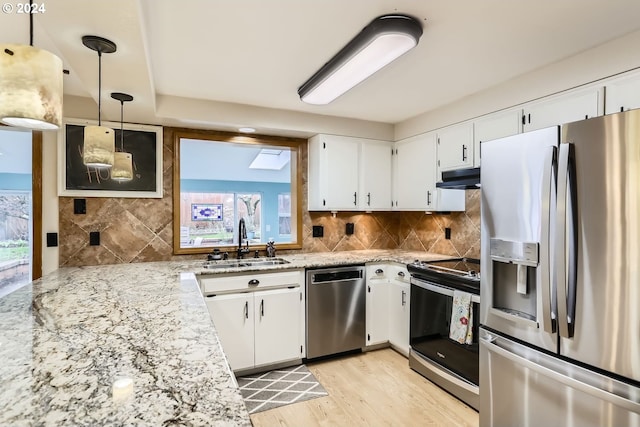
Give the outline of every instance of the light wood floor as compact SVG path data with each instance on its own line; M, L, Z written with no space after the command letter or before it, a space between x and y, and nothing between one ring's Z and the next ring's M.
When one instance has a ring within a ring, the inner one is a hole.
M255 427L272 426L470 426L478 426L479 420L478 413L409 368L407 359L391 349L383 349L370 352L308 364L309 369L316 377L328 392L328 396L277 408L252 415L251 420Z

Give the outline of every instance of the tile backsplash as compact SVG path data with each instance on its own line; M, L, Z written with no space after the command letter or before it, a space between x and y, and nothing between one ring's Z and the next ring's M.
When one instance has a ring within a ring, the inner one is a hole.
M163 185L164 197L160 199L112 198L87 198L86 215L73 215L73 198L59 197L59 218L60 266L75 266L167 260L183 258L172 254L173 230L172 212L173 192L173 130L165 127L163 141ZM384 212L362 213L339 212L334 216L328 212L306 212L306 145L302 148L303 162L299 170L303 177L303 252L341 251L364 249L402 249L433 252L455 256L466 256L479 258L480 238L480 190L466 190L466 212L456 212L448 214L426 214L422 212ZM101 232L100 246L89 246L89 234L92 230ZM312 225L323 225L325 235L321 238L312 237ZM346 235L346 223L354 223L354 234ZM445 239L445 228L451 228L451 239Z
M304 251L334 251L368 249L401 249L439 253L454 256L480 257L480 190L466 190L466 212L453 212L449 214L427 214L423 212L387 212L357 213L339 212L334 216L328 212L309 212L310 224L304 223ZM320 238L312 237L311 225L320 225L324 227L324 236ZM346 223L354 223L354 234L346 235ZM450 240L445 238L445 228L451 228Z

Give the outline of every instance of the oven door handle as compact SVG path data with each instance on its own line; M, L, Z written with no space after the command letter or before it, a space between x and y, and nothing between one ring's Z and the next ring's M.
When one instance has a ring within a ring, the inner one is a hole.
M421 281L417 281L412 280L411 284L420 288L437 293L448 296L453 297L454 295L454 290L449 288L444 287ZM474 303L480 303L480 296L475 294L471 294L471 301Z

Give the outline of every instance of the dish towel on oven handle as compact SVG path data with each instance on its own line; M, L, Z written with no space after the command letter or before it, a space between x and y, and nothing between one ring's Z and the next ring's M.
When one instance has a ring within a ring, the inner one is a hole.
M462 344L472 344L473 336L472 337L473 308L471 300L471 294L460 291L454 291L451 317L449 338Z

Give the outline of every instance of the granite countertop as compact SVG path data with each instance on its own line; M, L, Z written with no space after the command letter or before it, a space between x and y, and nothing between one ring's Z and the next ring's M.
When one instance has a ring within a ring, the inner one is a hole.
M111 265L60 269L1 298L0 307L0 425L23 426L85 426L117 425L138 426L178 425L195 426L228 425L250 425L249 417L195 279L194 273L212 274L236 271L261 271L373 262L407 262L448 257L420 252L386 251L354 251L350 252L282 255L291 263L277 266L210 270L203 268L204 261L181 261Z
M207 268L208 264L218 264L217 267L224 266L225 261L196 262L194 272L200 274L214 274L256 271L267 271L303 268L310 268L383 262L393 262L401 264L407 264L417 260L424 261L453 258L450 256L423 252L395 250L358 250L354 251L309 253L277 255L277 258L284 258L288 263L284 264L264 266L253 266L220 268ZM251 256L245 258L251 261Z

